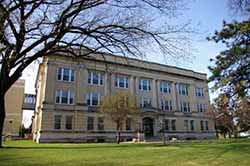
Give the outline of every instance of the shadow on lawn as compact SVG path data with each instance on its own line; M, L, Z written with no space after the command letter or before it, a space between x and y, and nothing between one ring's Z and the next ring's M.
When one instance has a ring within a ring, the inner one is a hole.
M249 139L245 140L233 140L228 141L213 140L209 141L210 140L200 141L191 141L181 142L169 143L165 145L161 143L122 143L118 145L118 144L113 143L87 144L73 144L75 143L69 144L52 143L50 144L37 144L33 142L27 142L29 143L26 147L24 142L24 144L19 144L11 146L12 145L5 145L3 149L31 149L35 150L46 149L60 149L64 150L91 149L105 149L109 148L110 149L129 148L133 148L154 147L165 147L167 146L172 147L201 149L206 150L210 150L214 149L215 150L236 151L241 151L246 153L250 153L250 141Z
M4 146L3 149L31 149L36 150L45 149L59 149L66 150L83 149L102 149L111 148L109 149L118 148L127 148L134 147L132 148L147 147L151 147L155 146L156 147L160 145L152 144L119 144L121 145L113 144L108 145L98 144L88 144L90 145L84 144L65 144L67 145L53 144L49 145L47 144L43 146L43 144L38 144L40 145L34 144L34 146L14 146Z

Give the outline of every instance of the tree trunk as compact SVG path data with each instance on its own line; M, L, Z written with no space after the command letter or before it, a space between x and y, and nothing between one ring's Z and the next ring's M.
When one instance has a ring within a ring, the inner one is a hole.
M120 137L121 133L120 130L120 126L121 125L117 124L117 129L116 127L117 131L117 144L121 143L120 142Z
M120 137L121 133L119 129L117 132L117 144L120 144Z
M4 94L0 94L0 149L2 146L2 136L4 124L5 116L5 104L4 97L5 95Z

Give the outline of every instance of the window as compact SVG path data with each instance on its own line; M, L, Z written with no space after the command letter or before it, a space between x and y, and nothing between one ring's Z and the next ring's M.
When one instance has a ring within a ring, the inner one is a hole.
M171 128L174 132L176 129L176 120L171 120Z
M127 118L126 121L126 130L131 130L131 125L132 119L131 118Z
M190 120L190 130L193 131L194 131L194 120Z
M190 106L189 102L181 102L181 112L192 112L190 110Z
M104 118L102 117L98 117L98 130L104 130Z
M160 92L163 93L171 93L171 84L166 82L161 82L160 85Z
M74 93L72 91L68 90L69 91L61 90L57 90L56 93L56 103L59 104L73 104Z
M61 129L61 115L55 115L54 118L54 129Z
M200 127L201 131L204 131L204 122L202 121L200 121Z
M128 79L129 81L128 77L124 76L116 76L115 79L115 87L122 88L128 88Z
M166 119L164 121L164 129L165 131L169 130L169 121L170 120Z
M98 93L91 93L87 94L87 102L88 106L99 106L100 104L100 94Z
M205 109L205 104L198 103L197 106L197 111L200 112L205 112L206 108Z
M140 79L142 80L138 80L140 81L139 84L139 89L143 91L150 91L151 89L151 81L146 79Z
M187 125L189 125L189 121L188 120L184 120L184 127L187 132L189 130L189 126Z
M87 130L94 130L94 117L88 117L87 122Z
M172 111L172 101L171 100L167 101L169 100L162 100L161 102L161 106L162 110L168 111Z
M61 68L58 68L57 76L57 80L61 81L65 81L72 82L74 81L75 70L74 70L70 68L65 68L59 67Z
M179 94L181 95L188 96L188 85L186 84L179 84Z
M151 103L151 99L150 98L142 97L141 96L140 105L141 108L146 107L151 107L152 106Z
M196 96L199 97L204 97L204 89L202 88L196 88Z
M33 104L35 104L36 100L36 95L32 94L25 94L24 103Z
M208 132L209 128L208 121L205 121L205 127Z
M69 115L71 116L66 116L66 123L65 127L67 130L71 130L72 128L72 124L73 116Z
M88 84L95 85L103 85L103 82L104 74L100 72L93 71L89 71L88 74Z

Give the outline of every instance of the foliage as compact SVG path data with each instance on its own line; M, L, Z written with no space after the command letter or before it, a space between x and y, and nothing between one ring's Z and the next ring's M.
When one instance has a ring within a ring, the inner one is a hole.
M219 89L224 92L230 95L230 97L235 97L233 96L240 97L249 96L250 82L249 78L250 76L250 21L236 22L237 21L230 23L224 22L222 30L220 32L216 32L214 36L209 40L213 40L216 42L221 42L226 44L227 48L226 50L221 52L220 55L216 56L214 66L210 66L209 68L212 73L212 75L209 80L214 83L214 91Z
M139 111L138 105L137 107L136 97L128 93L124 92L117 92L113 94L105 97L104 98L101 105L100 112L104 113L110 117L112 121L116 124L117 136L117 141L118 145L120 141L120 133L122 130L123 125L126 120L129 116L134 116L138 114L138 109Z
M234 134L239 131L249 130L249 125L250 121L249 117L250 111L249 107L250 97L250 28L250 21L248 17L250 13L250 0L229 0L229 4L232 10L237 13L242 14L248 16L242 21L235 21L228 23L224 21L222 29L220 31L216 31L214 35L208 39L216 42L217 43L222 42L227 48L223 51L213 59L211 61L215 63L211 66L209 68L213 75L208 80L213 83L213 91L219 91L220 93L219 97L215 100L216 112L220 115L216 115L220 117L216 119L219 129L225 133L229 132L234 132Z
M231 10L236 14L244 15L249 16L250 12L250 0L228 0L228 3Z
M236 101L232 100L230 100L229 95L225 94L221 94L215 99L215 103L213 104L213 108L212 112L215 122L216 131L223 135L225 138L227 134L230 138L232 134L236 137L237 137L239 132L249 131L250 127L250 102L247 98L242 98Z
M111 143L91 144L39 144L29 141L7 141L2 144L7 148L0 149L1 166L45 165L59 166L62 165L68 166L72 165L76 166L80 165L91 166L97 166L101 165L106 166L118 165L135 166L135 165L140 166L152 165L163 166L169 165L180 166L191 166L195 165L210 166L220 166L224 165L233 166L248 166L250 162L249 154L250 154L250 139L229 139L227 140L208 140L189 142L191 141L186 142L169 144L165 146L156 143L152 144L148 143L144 144L143 143L137 144L123 143L119 145L115 145Z

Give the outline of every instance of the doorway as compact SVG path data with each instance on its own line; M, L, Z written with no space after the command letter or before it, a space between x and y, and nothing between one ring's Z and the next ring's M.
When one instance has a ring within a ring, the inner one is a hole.
M151 118L147 117L145 118L143 118L143 130L146 138L147 137L153 137L154 135L154 130L153 121L155 121Z

